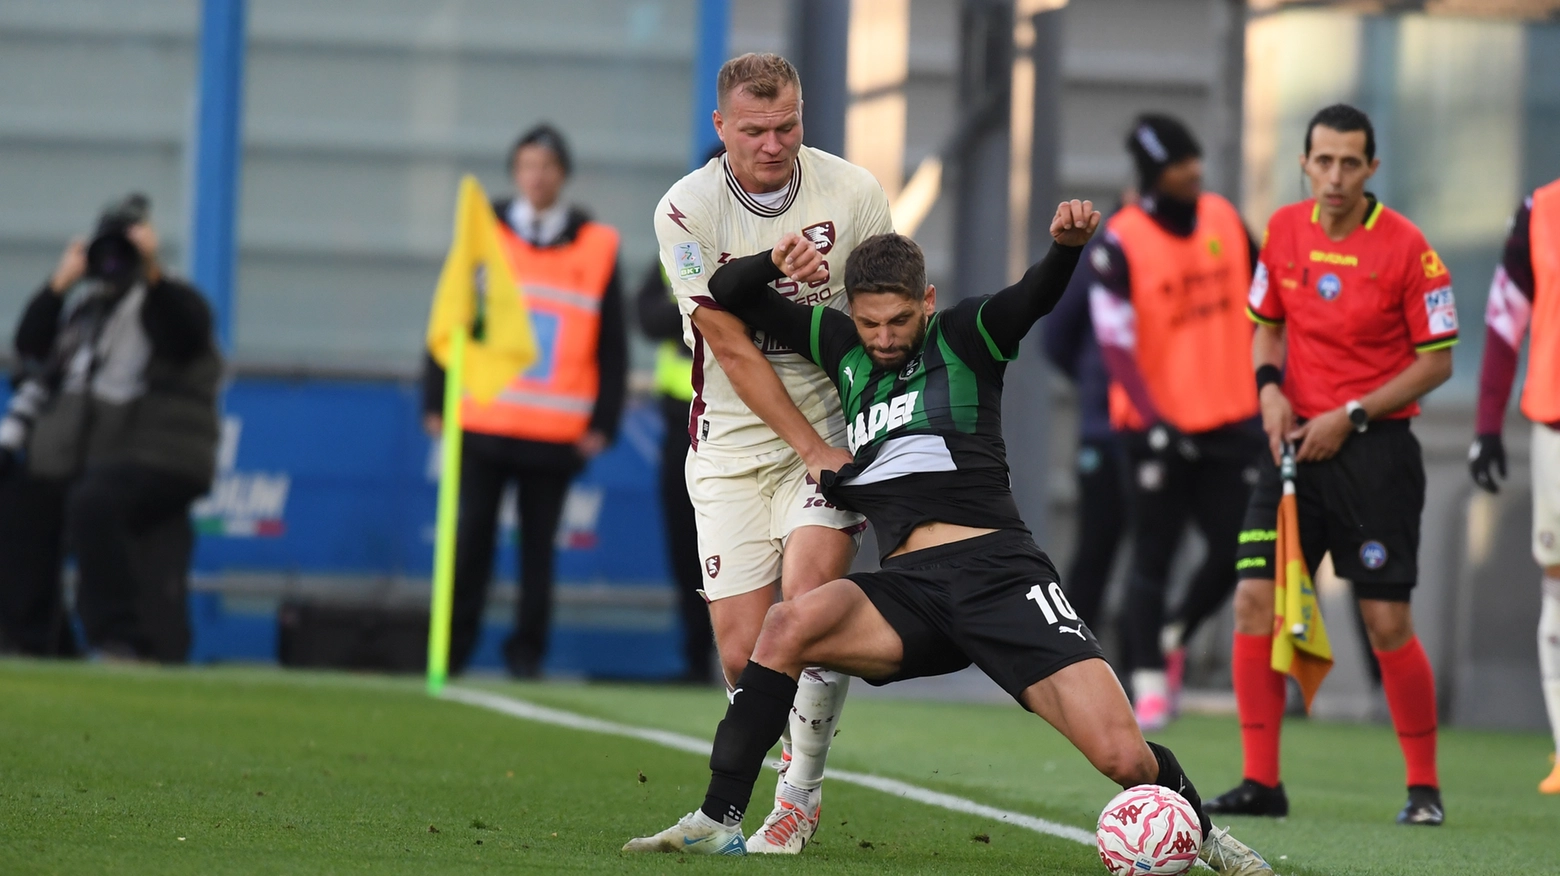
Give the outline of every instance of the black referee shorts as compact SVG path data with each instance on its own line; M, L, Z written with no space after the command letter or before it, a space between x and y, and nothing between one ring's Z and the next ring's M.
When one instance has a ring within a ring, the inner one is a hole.
M1052 562L1025 531L1003 530L982 536L886 559L881 571L849 574L902 639L904 654L900 670L890 677L866 680L873 685L958 671L974 663L1022 704L1020 696L1026 688L1075 662L1104 655L1097 641L1067 601Z
M1302 552L1313 574L1324 555L1330 552L1336 574L1352 583L1356 598L1407 601L1416 582L1421 519L1425 496L1425 475L1420 446L1406 419L1373 422L1365 433L1351 434L1333 459L1298 464L1296 488ZM1277 508L1283 491L1278 468L1265 453L1242 527L1236 569L1241 580L1273 579Z

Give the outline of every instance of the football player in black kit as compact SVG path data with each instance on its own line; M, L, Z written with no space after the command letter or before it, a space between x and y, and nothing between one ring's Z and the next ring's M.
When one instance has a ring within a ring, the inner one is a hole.
M1024 706L1060 730L1100 772L1124 787L1156 783L1182 794L1197 812L1205 838L1199 856L1221 874L1271 873L1261 856L1209 823L1196 791L1169 749L1144 741L1126 697L1092 634L1065 599L1052 563L1032 540L1010 492L1000 418L1003 373L1025 334L1057 301L1100 217L1089 202L1062 202L1051 225L1054 247L1018 283L993 295L968 299L938 314L917 244L893 233L860 243L845 266L852 314L790 302L770 285L783 277L813 282L827 269L813 245L790 233L771 251L731 260L709 282L718 304L816 362L833 379L842 399L854 461L838 472L812 471L830 501L863 513L874 524L883 553L881 572L854 573L769 610L761 635L716 734L711 760L712 776L703 805L666 831L628 842L624 850L743 854L741 822L766 754L782 734L803 667L821 665L860 677L873 684L951 672L975 663Z

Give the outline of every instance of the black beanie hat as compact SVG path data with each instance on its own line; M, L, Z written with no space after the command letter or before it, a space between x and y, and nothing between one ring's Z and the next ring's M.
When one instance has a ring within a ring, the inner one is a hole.
M1168 166L1185 159L1202 155L1201 147L1189 129L1179 120L1168 115L1145 113L1138 117L1126 139L1126 146L1135 164L1140 192L1147 193L1152 189L1162 171Z
M567 144L561 133L550 124L544 122L535 126L521 135L512 148L510 154L509 166L512 173L519 153L523 148L533 145L543 146L554 153L566 177L572 174L572 162Z

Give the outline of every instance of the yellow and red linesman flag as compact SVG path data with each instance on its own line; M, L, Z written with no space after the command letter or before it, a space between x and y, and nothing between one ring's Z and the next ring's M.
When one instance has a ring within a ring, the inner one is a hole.
M1270 666L1276 671L1293 676L1300 686L1308 713L1317 690L1333 665L1332 652L1320 609L1315 587L1301 549L1297 500L1294 483L1295 463L1287 451L1283 463L1283 494L1279 505L1276 530L1274 628Z
M473 176L465 175L460 184L453 239L435 291L427 333L428 349L441 366L448 368L453 328L461 324L474 332L464 351L463 386L476 401L490 402L505 386L534 362L538 353L529 315L501 244L495 214L481 186Z

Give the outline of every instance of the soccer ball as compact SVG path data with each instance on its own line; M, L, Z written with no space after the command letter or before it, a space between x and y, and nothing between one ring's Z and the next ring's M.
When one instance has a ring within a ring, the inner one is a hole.
M1096 833L1097 845L1101 860L1109 873L1138 876L1172 876L1186 872L1195 864L1203 837L1198 817L1190 804L1180 794L1159 785L1139 785L1121 792L1107 804L1100 816Z

